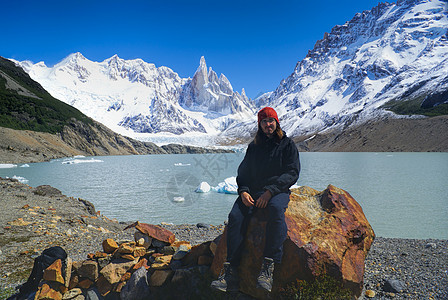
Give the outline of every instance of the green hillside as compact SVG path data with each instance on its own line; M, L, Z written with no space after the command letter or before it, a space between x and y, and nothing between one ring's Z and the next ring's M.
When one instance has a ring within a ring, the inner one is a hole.
M448 91L440 93L436 93L413 98L408 97L408 98L396 100L392 100L386 103L383 107L397 114L404 115L424 115L430 117L442 115L448 115L448 104L442 102L448 100Z
M92 123L91 119L86 116L76 109L53 97L43 89L41 85L30 78L28 74L11 61L0 56L0 126L15 129L54 133L60 132L70 119L74 118L87 123Z

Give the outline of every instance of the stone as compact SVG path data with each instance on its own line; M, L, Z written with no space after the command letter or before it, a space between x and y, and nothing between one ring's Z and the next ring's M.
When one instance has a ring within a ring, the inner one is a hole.
M285 218L288 228L287 238L283 245L283 255L282 262L275 266L274 284L271 296L278 297L279 289L296 280L304 280L310 282L323 276L330 276L346 288L350 289L354 297L360 297L363 287L364 261L373 242L375 235L363 212L361 207L349 193L330 184L324 191L320 192L308 187L301 187L292 191L288 208L285 213ZM267 210L257 210L250 221L245 239L241 263L239 268L240 278L240 291L256 298L265 299L266 296L256 289L256 278L259 272L263 257L267 216ZM227 232L226 227L219 242L211 268L212 273L217 277L226 258L226 236Z
M125 254L121 255L121 258L132 261L136 259L135 258L133 255L129 254Z
M184 281L186 279L190 278L192 275L192 271L189 269L179 269L175 271L172 279L171 280L172 283L175 283Z
M64 277L64 278L65 285L68 289L71 278L72 270L73 260L69 257L67 257L66 260L66 267Z
M111 262L112 258L111 256L109 256L102 258L98 258L97 263L98 261L98 265L100 270L102 269Z
M57 282L63 284L65 283L64 278L62 274L62 263L61 259L57 259L48 267L44 270L43 279L49 281Z
M108 254L104 252L97 251L94 255L94 257L95 259L104 258L108 256Z
M217 237L212 241L211 242L209 247L211 252L213 255L214 256L216 252L220 238L221 238L221 235L220 235Z
M171 244L175 241L175 235L170 231L160 226L137 222L135 222L135 223L128 226L123 230L125 230L129 228L133 228L134 227L142 233L145 234L150 237L166 243Z
M186 245L190 250L192 247L190 243L191 242L185 241L176 241L170 245L173 246L171 247L177 248L181 246L182 245Z
M208 229L211 227L209 224L201 223L197 223L197 228L201 228Z
M405 291L406 291L406 286L402 281L394 279L389 279L384 282L383 290L386 292L397 293L401 293Z
M167 255L173 255L176 251L177 248L171 245L169 246L165 246L160 249L160 253Z
M39 300L62 300L62 294L54 289L48 284L47 283L43 283L39 288L34 299Z
M169 243L157 240L158 239L153 238L152 241L152 247L159 249L164 248L166 246L170 245Z
M118 259L118 260L113 261L102 269L99 273L104 276L108 281L111 284L117 283L124 274L137 263L137 260L131 261L126 260L122 259Z
M194 266L198 265L198 261L199 257L204 256L210 256L212 255L210 249L210 241L197 245L191 248L187 255L182 259L182 264L186 266Z
M86 296L86 300L98 300L103 299L100 294L98 290L96 288L92 288L88 290L87 289Z
M163 285L171 275L174 272L171 270L155 270L153 274L152 274L150 278L149 285L153 287L158 287Z
M152 240L152 238L146 234L143 233L137 230L134 234L134 239L138 246L142 246L146 248L147 249L151 246Z
M61 191L49 185L43 185L36 187L33 191L33 193L37 195L44 196L59 197L63 195Z
M79 276L90 279L90 280L95 281L97 280L99 272L98 268L98 264L96 261L90 260L86 260L84 261L83 261L81 266L79 267L77 271Z
M120 300L139 300L148 299L150 296L150 290L148 285L147 276L147 271L143 266L133 273L131 277L124 287L121 289L120 296Z
M365 292L365 296L369 298L374 298L376 295L375 291L371 290L366 290Z
M179 247L172 256L174 260L180 260L184 258L190 250L186 245L180 245Z
M100 276L96 282L96 286L98 291L101 295L101 296L105 296L110 293L113 287L113 286L104 276Z
M120 244L120 245L118 249L118 252L124 254L132 254L134 251L134 247L133 247L128 243L124 243Z
M82 295L82 290L79 288L76 288L72 289L63 294L62 300L69 300L74 299L79 296Z
M131 272L127 271L129 272L127 272L120 278L120 282L124 282L129 280L130 279L132 275Z
M83 289L87 289L91 287L92 286L94 282L92 280L85 278L87 279L84 279L80 280L77 286Z
M133 252L133 256L136 257L141 257L146 255L146 249L147 248L138 246L136 247L135 248Z
M78 286L79 282L79 276L77 275L73 275L75 276L71 276L68 287L69 291L70 290Z
M110 254L114 252L114 251L118 249L118 244L112 239L107 239L102 242L103 251L106 253Z
M147 270L151 267L149 266L148 265L148 260L145 258L141 258L137 264L133 266L133 270L136 270L142 267L143 267Z
M425 246L426 249L431 248L435 249L437 247L436 243L429 242L431 243L427 243Z
M120 282L115 286L114 290L115 292L120 293L122 289L126 284L126 282Z
M153 264L151 264L151 268L157 270L166 269L170 268L170 263L173 257L173 255L161 255L163 256L159 256L155 257L155 260Z

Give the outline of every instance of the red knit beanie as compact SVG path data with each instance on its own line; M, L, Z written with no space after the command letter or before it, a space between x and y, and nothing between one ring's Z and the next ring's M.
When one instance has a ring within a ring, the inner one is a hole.
M262 109L258 112L258 123L262 122L260 121L266 118L273 118L279 123L278 117L276 112L273 108L269 107L266 107Z

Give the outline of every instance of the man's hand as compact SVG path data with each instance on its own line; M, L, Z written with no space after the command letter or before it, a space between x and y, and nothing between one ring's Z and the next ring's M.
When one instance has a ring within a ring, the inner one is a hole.
M272 197L271 191L267 190L257 199L255 206L259 208L265 208L267 205L269 201Z
M250 194L246 192L242 192L241 195L240 194L243 204L249 207L254 205L254 201Z

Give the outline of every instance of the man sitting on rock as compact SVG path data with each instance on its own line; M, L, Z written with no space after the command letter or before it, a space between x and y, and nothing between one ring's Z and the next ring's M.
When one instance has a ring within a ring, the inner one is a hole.
M288 206L290 193L289 189L298 179L300 170L299 153L293 141L287 137L280 127L276 111L270 107L266 107L258 112L258 130L254 139L249 145L245 156L238 169L237 182L239 196L235 202L229 215L227 229L227 257L221 276L210 284L212 288L226 292L235 292L239 290L239 282L237 270L241 257L243 242L250 218L256 209L267 209L269 217L266 227L266 241L264 251L264 260L257 281L257 287L269 292L272 290L274 263L280 263L283 255L283 246L287 233L287 226L285 220L285 211Z

